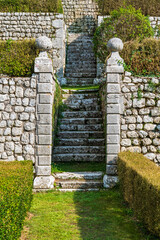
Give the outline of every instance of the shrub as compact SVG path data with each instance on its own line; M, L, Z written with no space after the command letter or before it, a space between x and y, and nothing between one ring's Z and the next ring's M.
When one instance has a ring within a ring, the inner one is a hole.
M17 161L13 162L0 162L0 240L15 240L19 238L21 234L21 231L23 227L24 217L25 219L26 214L30 207L32 198L33 172L33 165L31 161L18 162Z
M121 38L123 42L129 41L133 40L137 38L140 40L144 39L145 37L149 37L154 35L154 32L151 26L150 27L150 22L148 18L143 15L140 10L136 10L135 8L130 5L129 6L121 7L117 10L112 11L111 13L111 17L105 18L101 25L96 29L93 40L94 44L94 50L96 54L102 62L105 62L105 60L108 54L107 47L107 43L110 38L116 37Z
M0 60L1 58L0 65L0 74L6 74L6 75L19 77L24 76L31 76L33 72L34 65L34 61L35 59L38 54L38 50L36 50L35 44L35 40L29 40L13 41L10 39L6 41L0 41Z
M123 193L124 199L129 203L130 207L134 209L135 216L145 223L147 228L153 233L160 237L160 168L156 164L152 162L141 154L128 152L124 152L119 154L118 165L118 173Z
M160 65L159 61L160 57L160 40L159 40L152 38L147 38L141 41L140 43L138 40L127 42L124 44L124 48L122 52L120 54L123 59L124 59L126 70L131 72L135 75L160 75Z
M129 6L129 4L133 5L136 9L141 9L142 13L145 15L156 16L160 16L160 1L158 0L149 0L145 1L137 0L127 0L125 1ZM118 1L112 0L95 0L98 2L100 14L103 15L109 15L112 10L117 9L121 6L123 6L123 4L124 0L116 0Z
M61 0L38 0L40 1L34 0L1 0L0 3L0 12L48 12L63 13L63 10Z

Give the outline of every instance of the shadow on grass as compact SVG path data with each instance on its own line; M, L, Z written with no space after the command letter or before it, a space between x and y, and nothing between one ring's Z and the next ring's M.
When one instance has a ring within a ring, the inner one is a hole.
M159 239L151 235L134 219L132 215L132 211L125 206L122 200L122 197L119 191L116 187L115 189L106 191L94 192L86 192L82 193L74 192L74 201L75 205L76 213L79 217L78 218L78 226L80 230L81 238L79 239L88 240L93 240L91 239L98 240L157 240Z

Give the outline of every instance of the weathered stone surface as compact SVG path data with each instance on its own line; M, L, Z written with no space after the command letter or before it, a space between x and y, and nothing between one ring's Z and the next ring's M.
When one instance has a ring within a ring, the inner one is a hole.
M118 182L118 177L116 176L109 176L105 175L103 179L103 182L104 188L108 188L106 189L114 187Z
M46 51L52 49L53 45L52 46L52 42L48 37L44 36L42 36L36 39L36 47L41 50Z
M38 189L42 190L43 189L47 190L48 189L52 189L54 188L54 184L55 178L52 176L39 176L34 179L34 183L33 185L34 189Z

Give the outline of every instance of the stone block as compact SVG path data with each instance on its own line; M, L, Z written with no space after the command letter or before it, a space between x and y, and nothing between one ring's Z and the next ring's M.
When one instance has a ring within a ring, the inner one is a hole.
M34 180L33 186L35 190L37 189L41 190L45 189L44 190L52 189L54 188L54 184L55 178L52 176L38 176L40 177L36 177Z
M106 73L124 73L124 67L122 66L107 66L106 69Z
M43 124L52 124L52 115L50 114L38 114L38 123Z
M37 156L46 156L51 155L52 149L52 147L50 145L46 146L42 145L38 145L37 148Z
M117 163L118 155L116 154L108 155L107 153L106 158L106 163L109 165L116 165Z
M41 166L50 166L51 164L51 156L39 156L38 159L38 165Z
M113 176L117 175L117 165L107 165L106 171L107 175L112 175Z
M142 99L138 100L140 99L133 99L133 107L137 108L141 108L145 107L145 100L143 97Z
M115 104L119 104L120 102L120 94L107 94L107 104L111 104L109 103L113 104L111 103Z
M22 134L23 130L22 128L13 127L12 130L12 135L15 136L20 136Z
M107 125L107 135L119 135L120 133L120 125L116 124L118 125L114 124L116 125Z
M120 93L121 89L120 91L120 86L121 85L117 84L108 83L106 88L108 89L106 89L107 93L111 93L115 94L116 93Z
M38 82L41 83L52 83L53 79L51 74L49 73L40 73L39 76Z
M107 144L120 144L120 135L107 135Z
M44 114L52 114L52 105L50 104L38 104L37 109L37 113Z
M107 114L120 114L121 113L121 109L120 104L107 104L106 110L107 112Z
M42 104L52 104L52 95L48 94L40 94L39 97L39 103Z
M41 57L39 57L35 59L34 72L37 73L53 73L52 59L51 61L51 59L46 57L47 58L43 57L45 58Z
M51 166L37 166L36 169L36 175L39 176L50 176L51 174Z
M43 145L48 145L52 144L52 135L39 135L38 138L38 144Z
M55 29L59 28L63 28L63 24L64 24L63 20L59 19L55 19L57 20L53 20L52 23L52 27L57 28Z
M107 83L120 83L120 75L118 74L107 74Z
M52 95L52 89L53 91L52 86L52 84L48 83L38 83L38 85L37 89L38 93L51 93Z
M118 114L107 114L107 125L110 124L120 124L120 115Z
M120 151L120 144L107 144L106 150L107 154L118 154Z
M37 125L37 134L40 135L52 135L52 125Z
M104 189L105 188L109 189L107 188L113 188L118 182L118 177L116 176L110 176L104 175L103 180Z

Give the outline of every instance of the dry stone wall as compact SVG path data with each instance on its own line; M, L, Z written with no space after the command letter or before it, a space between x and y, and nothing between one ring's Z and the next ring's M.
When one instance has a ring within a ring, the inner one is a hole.
M123 104L124 108L123 110L123 114L121 114L121 133L120 131L121 140L120 141L121 151L128 151L137 152L141 153L158 164L160 165L160 87L158 87L159 81L160 83L160 78L150 77L133 77L130 73L126 73L121 80L121 93L123 97ZM106 122L106 83L102 83L100 90L102 107L102 111L103 115L104 123Z
M14 40L19 40L27 38L37 38L40 36L46 36L52 39L53 45L52 55L54 71L59 77L63 77L63 74L65 62L65 25L63 19L63 14L45 13L0 13L0 39L3 40L13 39Z
M0 160L5 160L9 161L16 160L31 160L35 163L35 138L36 116L36 95L37 75L34 74L31 78L22 78L0 77Z

